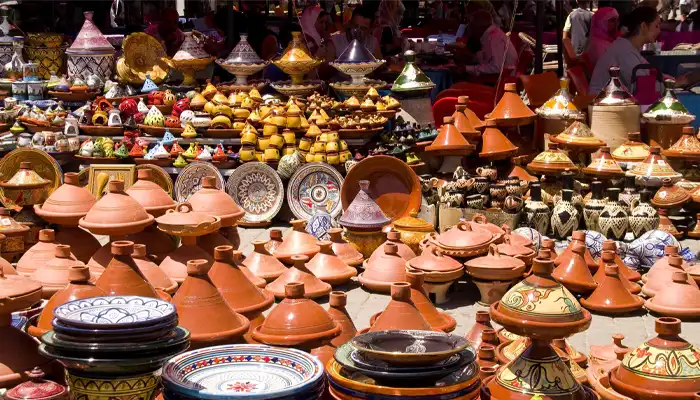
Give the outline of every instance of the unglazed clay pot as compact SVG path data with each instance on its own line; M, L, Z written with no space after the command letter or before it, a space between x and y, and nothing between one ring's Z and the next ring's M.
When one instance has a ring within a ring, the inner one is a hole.
M217 189L216 184L216 180L214 176L206 176L202 178L201 188L191 196L188 200L192 205L193 211L203 212L213 216L221 218L221 226L226 227L233 226L245 214L235 202L232 197L222 190Z
M79 225L84 228L95 234L104 235L126 235L136 233L142 231L146 226L151 225L154 221L154 217L146 212L143 206L124 192L124 182L119 180L113 180L108 182L109 193L105 194L90 210L84 217L80 219ZM119 209L119 213L114 211Z
M410 284L406 282L396 282L391 285L391 295L392 299L385 309L374 322L368 331L373 332L387 330L432 330L430 325L417 308L411 299L411 291Z
M191 260L186 263L188 276L182 284L173 298L172 303L177 309L179 325L189 330L191 334L190 340L192 348L201 348L221 344L242 342L244 333L248 332L250 324L248 319L234 311L227 303L222 295L209 278L208 274L211 264L206 260Z
M681 256L674 254L668 256L668 268L662 269L658 269L656 273L651 277L649 277L641 292L648 297L654 297L656 293L668 285L673 282L673 274L676 272L686 272L683 268L683 260ZM688 284L696 288L698 287L697 283L687 275L687 280Z
M404 282L406 278L405 260L398 255L398 249L395 243L388 243L384 245L384 254L374 262L370 264L367 259L364 263L364 271L359 276L359 280L361 284L366 290L375 292L386 293L391 291L391 287L394 282Z
M313 274L305 265L310 259L304 255L292 255L293 265L285 270L277 279L267 285L266 289L272 293L278 298L284 298L286 291L285 287L288 283L295 282L300 282L304 284L304 290L305 296L312 299L328 295L331 290L331 285L322 281Z
M70 272L71 267L84 265L83 263L73 258L71 252L70 246L62 245L55 246L55 254L53 258L44 264L39 266L31 275L31 279L42 284L42 296L45 300L51 298L55 293L64 288L69 284Z
M676 271L672 275L672 282L659 290L653 298L646 301L646 308L655 313L663 316L674 317L681 319L695 319L700 316L700 290L689 283L689 275L685 272Z
M695 354L700 353L700 349L680 337L681 329L681 321L675 318L663 317L657 319L655 325L657 336L643 343L626 354L619 367L612 370L610 374L610 383L613 389L617 392L635 399L697 399L696 395L700 390L700 374L696 368L687 367L678 369L674 367L674 363L658 363L657 360L687 360L694 365L697 361Z
M55 241L61 244L71 246L71 250L73 254L77 259L85 264L87 264L91 258L101 247L100 242L90 233L78 227L68 226L57 226L55 230Z
M660 258L654 263L646 274L642 276L642 281L646 284L650 279L654 279L657 275L661 276L667 274L663 272L664 270L668 271L675 272L677 269L670 266L669 261L669 255L678 255L679 251L678 247L672 245L668 245L664 247L664 257ZM687 270L690 266L683 260L682 266L684 270Z
M86 188L79 186L79 182L78 173L64 173L64 183L52 193L43 204L34 206L35 213L45 220L50 223L66 226L77 226L80 218L86 215L89 210L96 202L94 195Z
M232 246L232 243L218 231L212 233L198 237L197 240L197 245L202 249L212 256L216 247L221 246Z
M475 279L491 281L505 281L509 282L521 276L525 269L525 264L522 260L509 256L501 255L496 245L491 245L487 255L469 260L465 263L466 271Z
M581 304L588 309L604 314L614 315L628 313L641 309L644 304L644 300L628 291L623 284L624 277L619 276L618 268L614 259L614 253L610 251L604 251L601 259L603 263L601 267L605 273L605 277L598 280L598 286L589 297L585 299L581 299Z
M363 255L351 244L344 240L342 236L343 228L332 228L328 231L332 245L332 249L335 254L349 266L354 266L361 265L364 260ZM270 231L271 240L272 242L273 230ZM281 237L281 231L280 233L280 239Z
M320 250L316 243L317 239L312 235L308 234L305 230L305 221L296 219L291 221L292 229L284 239L283 244L275 250L275 257L284 263L289 264L293 263L292 256L297 255L304 255L311 259ZM283 289L277 292L282 293Z
M475 322L468 332L464 336L473 348L477 349L481 347L482 341L482 332L486 329L493 329L488 311L476 311Z
M461 277L464 269L463 265L451 257L443 255L441 251L431 243L425 249L422 254L406 262L406 267L407 271L420 271L424 273L426 282L437 283L441 283L453 281Z
M26 251L17 263L17 273L27 276L31 276L38 267L44 265L55 256L55 249L59 244L55 239L55 232L51 229L42 229L39 233L39 241Z
M28 325L28 332L33 336L38 338L49 331L53 329L52 321L54 318L53 312L57 307L70 301L92 297L105 296L105 292L98 288L89 282L90 274L88 268L84 266L71 266L68 272L69 284L64 289L60 290L53 295L41 312L36 326L32 325Z
M138 268L147 280L154 288L163 290L170 295L174 294L178 286L177 282L168 277L158 266L147 257L147 247L142 244L134 244L134 250L132 254L133 259Z
M247 277L236 262L235 257L241 253L233 250L231 246L218 246L214 252L214 262L208 274L210 278L230 307L250 320L251 324L245 338L249 343L252 339L251 332L264 321L263 311L267 310L274 302L274 296L270 293L259 288Z
M127 241L116 241L111 244L112 253L113 257L105 270L97 281L96 286L105 292L105 295L111 296L115 295L122 296L130 295L156 298L160 297L139 269L131 256L134 250L134 243Z
M611 240L607 240L603 242L602 251L613 251L615 254L615 262L619 269L620 276L625 278L632 282L637 282L641 280L641 275L637 271L627 267L617 253L617 245L615 241Z
M322 281L332 285L341 285L357 275L357 270L353 267L348 266L340 258L336 256L332 249L332 242L328 241L320 241L316 243L320 247L320 252L315 255L307 264L307 268L317 277Z
M341 326L341 334L331 340L331 345L336 348L349 341L357 334L357 330L350 316L345 307L347 303L347 296L345 292L334 291L329 294L329 307L328 312L332 319Z
M409 246L405 244L401 241L401 233L395 230L390 230L386 235L387 240L380 246L375 250L367 261L368 264L374 262L384 254L384 244L389 243L394 243L397 247L397 251L398 255L406 261L408 261L416 257L416 253Z
M498 361L495 355L495 346L488 344L484 344L477 348L477 363L480 367L480 375L484 380L484 377L481 373L485 368L489 368L487 376L492 376L497 371Z
M268 241L257 240L252 242L254 248L253 252L241 262L256 276L263 279L268 282L272 282L288 269L278 259L270 254L266 249Z
M575 293L586 294L591 292L596 289L597 285L584 259L584 254L586 250L585 246L580 243L575 243L571 252L570 256L553 271L552 276L569 290Z
M137 170L137 174L138 180L125 192L138 202L152 216L157 217L164 214L167 210L176 208L176 204L170 195L163 190L161 186L154 182L152 176L152 171L147 168Z
M572 251L573 247L577 244L583 245L585 249L584 254L584 259L588 267L593 271L597 270L598 265L595 261L590 252L586 247L586 235L584 231L574 231L572 234L572 239L565 251L559 255L554 259L554 264L557 266L568 261L571 256ZM552 246L554 245L554 242L551 242ZM555 253L551 253L554 255Z
M626 290L632 294L636 295L642 292L642 288L638 284L631 281L623 274L622 275L618 267L618 273L621 281ZM604 280L606 280L605 264L601 256L598 264L599 268L594 276L594 280L599 284ZM615 251L611 250L605 250L613 253L615 256Z
M145 228L142 232L126 235L125 240L132 241L137 244L142 244L146 246L149 259L155 263L160 265L165 258L171 253L177 249L177 238L169 235L166 233L158 229L155 224ZM96 260L97 256L92 258Z
M283 237L282 233L280 229L270 229L269 233L270 239L265 245L265 249L273 256L277 248L282 245L283 241ZM332 228L335 229L340 229L338 228ZM340 231L342 232L342 228Z

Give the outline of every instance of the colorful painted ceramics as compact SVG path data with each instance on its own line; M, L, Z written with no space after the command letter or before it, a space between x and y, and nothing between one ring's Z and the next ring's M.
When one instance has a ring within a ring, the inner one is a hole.
M86 80L91 75L97 75L103 82L113 77L115 63L114 58L115 49L104 36L97 27L92 20L93 12L84 12L85 21L73 44L66 51L68 58L68 74L70 78L78 77Z
M658 208L678 208L682 206L686 203L691 200L691 195L684 189L678 186L675 186L670 179L664 179L662 184L663 186L659 189L651 200L652 205Z
M663 179L669 179L674 183L681 179L681 174L677 173L666 161L660 153L660 148L654 145L650 149L650 153L647 158L632 168L626 175L634 176L638 184L645 186L661 186Z
M202 178L209 176L215 177L216 183L216 188L220 190L224 188L224 179L219 170L209 162L192 161L180 171L175 182L174 191L174 197L179 202L187 201L194 193L201 189L202 182ZM237 202L236 204L241 204Z
M555 143L551 143L548 149L538 154L527 166L528 169L534 173L547 175L558 174L567 170L576 171L577 167L573 163L566 153L559 149L558 145Z
M663 155L669 158L676 159L684 159L692 161L700 159L700 140L695 135L695 129L692 127L684 127L682 131L683 135L673 144L667 149L663 151Z
M616 66L611 66L609 70L610 79L593 101L592 104L597 105L611 106L632 105L636 105L637 103L634 97L622 83L619 76L620 74L620 68Z
M54 316L65 325L89 328L116 328L122 326L142 327L147 326L154 326L177 317L173 305L167 302L153 298L134 296L105 296L94 298L82 299L69 302L57 307L54 311Z
M675 81L668 79L665 83L666 88L662 97L649 107L642 115L644 120L649 123L664 124L689 124L695 120L695 115L691 114L683 104L678 99L674 91L674 87Z
M406 62L403 69L392 85L392 92L400 93L402 94L419 96L423 94L426 94L436 86L430 79L416 64L416 53L410 49L404 53L404 58Z
M621 177L626 174L613 158L610 153L609 147L603 145L598 153L598 158L593 159L589 165L581 170L585 174L595 176L602 179Z
M566 77L559 80L560 85L560 89L540 107L535 110L538 116L548 119L574 119L583 120L585 116L576 106L574 103L574 99L569 90L569 81Z
M246 85L248 76L256 73L264 68L269 63L261 59L250 45L247 40L247 35L240 35L241 37L239 42L233 49L226 59L220 59L216 61L220 66L236 76L236 85Z
M248 162L236 168L229 178L226 184L226 191L245 213L242 220L251 223L270 221L281 209L284 198L284 190L281 179L274 169L261 162Z
M649 146L641 141L641 137L639 132L631 132L628 136L628 140L612 151L611 155L617 162L628 162L635 163L644 161L649 156L650 148Z
M558 143L564 148L581 149L587 149L594 150L600 148L601 146L605 146L605 142L595 137L589 127L583 122L579 121L575 121L570 125L561 133L551 138L552 141Z
M334 218L341 214L342 208L341 198L340 194L343 183L343 177L336 169L324 163L310 163L302 165L291 177L287 186L287 202L295 216L299 219L308 220L314 214L314 204L323 204L327 206L328 213Z
M379 229L390 223L390 221L376 202L372 199L368 193L370 182L366 180L359 181L360 190L352 201L345 210L339 221L341 225L349 228L360 229Z

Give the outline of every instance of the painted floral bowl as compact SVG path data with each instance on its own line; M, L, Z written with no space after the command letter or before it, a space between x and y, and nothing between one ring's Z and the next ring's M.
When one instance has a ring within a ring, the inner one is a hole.
M275 399L306 394L315 390L324 377L323 364L315 357L305 352L295 349L279 348L262 345L224 345L195 350L180 355L169 360L163 368L163 382L166 391L175 393L177 397L216 400L239 399Z
M470 345L465 339L459 336L438 332L414 330L391 330L387 331L369 332L352 338L352 344L360 351L371 357L398 365L424 365L431 364L445 360L466 349Z
M228 72L236 76L236 85L247 85L247 77L256 73L263 69L269 63L265 62L246 64L228 64L223 61L225 60L217 60L216 63Z
M174 305L158 299L136 296L104 296L77 300L66 303L54 309L54 317L64 325L93 329L100 329L142 327L151 327L175 319L177 316Z

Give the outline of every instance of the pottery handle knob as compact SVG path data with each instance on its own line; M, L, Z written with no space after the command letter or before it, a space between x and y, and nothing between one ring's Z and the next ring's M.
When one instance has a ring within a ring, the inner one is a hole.
M488 222L485 215L477 213L473 216L472 221L482 224L486 224Z
M176 211L181 212L190 212L192 211L192 207L190 203L188 202L183 202L179 204L178 204L176 208ZM173 210L168 210L169 212Z
M499 251L497 245L492 243L489 247L489 255L499 258L501 256Z
M467 222L462 220L457 224L457 228L460 230L465 231L471 231L471 225Z

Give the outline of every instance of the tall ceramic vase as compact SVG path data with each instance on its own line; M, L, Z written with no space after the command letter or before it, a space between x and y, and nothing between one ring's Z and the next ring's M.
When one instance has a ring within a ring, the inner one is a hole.
M635 238L639 238L643 234L649 231L657 229L660 221L660 217L656 209L649 203L650 193L647 189L640 192L640 200L633 199L632 204L632 209L628 219L629 223L629 229L633 234Z
M583 206L583 216L587 230L598 231L598 219L604 208L606 203L602 195L602 182L598 181L591 182L591 188L592 198Z
M623 203L619 201L620 188L611 188L607 190L608 200L598 220L599 230L606 238L617 240L623 240L628 228L628 216Z
M115 50L114 48L95 25L92 20L93 12L84 12L85 21L73 44L65 51L68 56L68 74L70 78L74 78L79 77L85 80L92 74L99 76L104 81L110 79L114 73L115 62L114 58Z
M541 194L541 187L539 183L532 183L530 190L530 199L525 202L524 210L525 212L525 225L538 231L545 235L548 231L550 222L550 208L542 201Z
M571 235L573 231L578 229L580 215L578 210L574 205L572 201L573 195L573 191L568 189L562 189L562 200L556 203L553 209L551 219L551 227L555 237L560 239L564 239Z

